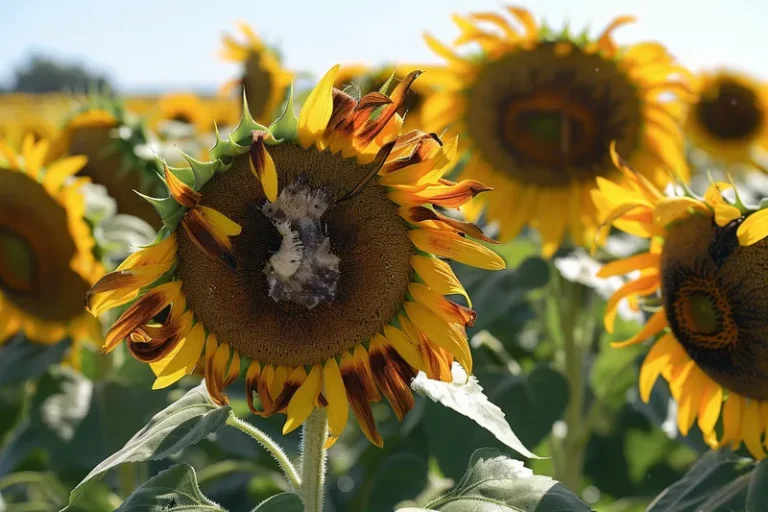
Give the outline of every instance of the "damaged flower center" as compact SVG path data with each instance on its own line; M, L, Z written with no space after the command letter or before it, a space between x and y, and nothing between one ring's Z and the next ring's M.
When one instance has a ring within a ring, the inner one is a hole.
M332 301L336 293L339 277L339 258L331 252L331 243L327 233L327 227L321 218L330 205L329 195L323 190L309 188L306 178L300 177L283 189L274 203L267 202L262 209L262 213L269 218L282 238L279 248L269 259L263 270L269 284L269 296L277 302L290 301L311 309L321 303Z

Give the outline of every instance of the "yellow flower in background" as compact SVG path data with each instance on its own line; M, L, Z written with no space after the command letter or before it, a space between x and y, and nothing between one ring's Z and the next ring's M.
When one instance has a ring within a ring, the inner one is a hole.
M166 387L192 371L203 354L206 385L215 401L228 403L224 390L246 365L246 397L253 412L266 417L278 412L287 414L284 432L295 430L316 407L327 407L331 445L344 430L350 406L364 434L379 447L383 442L374 422L370 403L386 398L400 420L415 403L408 384L420 369L432 378L449 381L454 358L471 372L472 361L465 330L474 321L475 313L443 296L466 293L443 257L486 269L503 269L503 259L470 238L490 241L476 226L443 215L433 207L457 208L488 187L471 180L454 183L442 178L456 155L457 139L444 143L436 136L415 131L399 136L402 120L397 114L418 71L410 74L395 87L390 97L373 93L358 100L332 87L339 66L332 68L309 95L297 120L290 100L282 117L268 128L255 124L245 109L243 120L228 140L218 140L207 163L190 160L190 168L165 170L170 198L153 200L165 223L156 244L136 253L92 287L86 302L94 314L135 300L110 329L104 347L108 352L125 340L134 357L150 364L157 377L155 388Z
M158 127L161 122L168 121L172 121L193 127L200 132L208 131L212 121L212 117L205 104L197 95L190 93L173 93L162 96L158 99L154 126Z
M616 158L626 180L622 185L598 178L598 189L591 194L604 222L628 233L653 240L649 251L606 264L598 275L606 277L639 271L639 276L629 281L612 296L606 306L605 327L611 332L619 303L626 298L641 304L661 303L641 331L628 340L613 344L618 347L636 344L657 336L640 369L639 387L641 398L648 402L654 382L661 376L669 383L670 390L678 405L677 424L681 434L687 435L695 420L711 447L730 445L735 449L743 442L754 457L763 459L768 423L768 350L764 342L768 333L765 319L768 312L768 288L765 277L765 255L768 248L768 210L754 210L725 199L723 193L732 186L722 182L713 183L703 199L688 197L666 197L641 176Z
M416 69L429 70L430 66L419 66L407 65L368 67L363 65L352 64L340 67L334 87L343 90L348 87L359 89L362 94L380 91L389 80L388 90L392 90L396 85L400 81L411 72ZM426 99L433 90L426 82L419 80L414 83L398 113L404 120L403 131L422 129L421 114L422 107Z
M699 94L697 100L692 106L685 124L686 134L694 146L703 150L714 160L727 164L751 164L754 160L754 152L757 148L768 146L768 84L761 83L744 74L728 70L721 70L713 72L702 73L698 76L699 84Z
M88 163L78 172L78 176L88 176L93 183L104 186L108 194L115 200L117 212L138 217L156 228L162 226L153 207L135 192L154 193L162 187L162 181L157 174L159 170L156 160L144 158L136 154L139 147L147 143L147 135L140 119L129 115L117 99L105 97L95 97L78 107L64 124L61 136L56 144L59 154L85 155Z
M79 188L87 179L68 180L85 165L86 157L79 156L62 159L43 165L50 144L45 139L36 143L31 135L24 139L20 155L0 140L0 345L19 332L23 332L30 341L49 344L70 336L74 342L101 339L98 322L84 310L82 296L103 273L103 269L93 256L94 240L89 226L84 219L85 202Z
M239 23L239 29L245 37L245 42L240 42L229 35L222 36L223 46L220 55L225 60L237 63L242 66L241 76L226 83L222 88L222 92L227 93L236 88L241 95L243 90L247 98L250 114L257 122L270 122L286 96L286 92L292 81L292 74L282 68L279 57L267 46L263 42L246 23Z
M667 183L670 171L687 176L680 125L684 111L684 102L693 98L688 71L676 63L661 44L648 42L620 49L612 39L612 30L633 20L628 17L618 17L596 38L557 33L536 23L532 15L524 9L509 6L506 11L523 27L521 31L500 14L486 12L453 17L462 32L454 44L478 43L483 53L463 57L427 34L426 43L449 63L445 68L424 74L438 90L425 101L422 117L426 131L460 133L471 155L460 176L481 180L496 190L465 210L472 221L484 206L489 220L498 222L502 241L513 239L527 223L539 229L546 257L554 253L568 230L573 244L587 243L596 225L595 210L588 196L597 176L611 177L616 174L609 156L609 144L615 140L619 151L659 186Z

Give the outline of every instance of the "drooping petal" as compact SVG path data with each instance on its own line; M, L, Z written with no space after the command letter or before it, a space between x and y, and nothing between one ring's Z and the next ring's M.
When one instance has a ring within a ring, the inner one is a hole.
M647 403L650 399L650 395L654 384L661 373L670 365L671 359L671 353L674 349L677 342L672 334L667 334L658 340L651 348L645 358L640 370L639 381L639 391L641 399Z
M153 389L162 389L176 382L184 376L189 374L194 368L202 354L205 343L205 331L202 322L197 322L189 331L181 344L180 349L171 359L164 364L157 365L156 379L153 385Z
M472 223L454 219L432 209L421 206L414 206L412 207L402 207L398 209L398 214L408 222L433 229L446 229L457 233L461 233L482 241L493 244L500 243L489 237L476 225Z
M421 279L432 289L436 292L442 295L461 295L466 299L470 309L472 306L471 299L455 275L449 264L444 261L437 258L427 256L415 255L411 257L411 265Z
M159 286L149 291L128 308L115 322L107 333L103 348L104 353L111 352L122 340L129 336L131 332L148 322L172 302L179 299L181 291L181 281L174 281Z
M356 363L355 358L350 352L345 352L342 358L340 370L341 375L348 401L363 433L373 444L379 447L383 447L383 440L377 429L370 406L366 390L366 384L363 382L368 378L360 376L360 366Z
M662 309L653 314L643 327L637 334L626 340L619 342L612 342L611 346L615 348L621 348L643 342L650 337L660 332L668 326L666 312Z
M105 311L129 302L135 298L141 288L152 283L171 268L171 263L150 265L122 270L117 270L105 275L90 288L86 295L86 309L95 316L99 316Z
M259 131L253 132L253 141L250 147L249 156L249 163L251 171L261 184L268 201L275 202L278 194L278 176L276 167L274 161L266 148L265 139L270 136L269 132Z
M185 232L202 253L212 260L220 263L233 271L237 268L237 262L230 242L227 235L219 231L214 225L203 213L200 209L196 208L187 211L182 218L181 224Z
M387 195L394 202L403 206L416 206L429 203L447 208L458 208L471 200L480 193L493 190L493 189L475 180L462 180L461 182L448 185L434 185L417 192L413 192L405 190L396 190Z
M323 386L323 370L321 365L316 364L312 368L307 378L298 390L294 394L288 405L287 412L287 420L283 428L283 434L286 434L294 430L304 422L314 409L317 400Z
M349 403L340 370L335 358L329 358L324 367L323 374L324 394L328 402L327 409L329 436L324 448L328 448L334 444L344 430L348 419Z
M711 379L707 379L702 385L701 400L698 413L698 424L702 433L706 435L714 431L721 412L723 397L723 390L721 386Z
M396 350L409 365L421 371L425 371L426 367L422 357L421 351L418 342L411 340L402 330L387 324L384 328L384 336L379 341L388 347L390 346Z
M464 326L470 326L474 325L477 313L471 309L452 302L427 286L419 283L411 283L409 287L409 291L416 301L428 308L446 321L460 324Z
M401 421L414 404L414 398L409 388L410 382L415 376L415 372L411 368L392 347L387 347L382 341L381 335L376 335L370 342L370 359L373 376L380 390L386 397L397 417Z
M494 252L478 243L451 232L425 229L414 229L409 232L409 237L416 247L425 252L434 254L441 257L450 258L458 262L488 270L501 270L506 268L506 264L502 258Z
M290 402L296 393L306 380L308 375L302 365L288 371L288 368L281 366L281 368L286 368L286 376L284 384L275 398L275 402L274 409L279 412L285 412Z
M472 359L466 334L458 325L448 323L422 305L412 302L406 302L404 306L406 313L411 321L433 342L453 355L469 374L472 370Z

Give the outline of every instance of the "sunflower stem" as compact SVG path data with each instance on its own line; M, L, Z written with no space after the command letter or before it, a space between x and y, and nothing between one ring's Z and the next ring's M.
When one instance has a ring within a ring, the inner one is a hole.
M301 477L302 481L301 494L305 508L305 512L322 512L323 506L327 452L324 446L328 435L326 410L316 408L303 424L301 450Z
M564 365L565 375L569 385L569 403L565 412L566 432L562 445L561 474L557 477L563 484L577 494L581 492L583 467L586 444L585 440L589 437L583 424L585 391L584 372L583 366L584 352L577 333L578 313L583 307L583 297L580 285L568 281L557 273L560 296L565 298L557 303L564 348Z
M237 417L231 411L226 424L244 433L253 439L272 455L277 462L293 489L298 491L301 487L301 481L296 469L283 449L270 437L264 432L247 422Z

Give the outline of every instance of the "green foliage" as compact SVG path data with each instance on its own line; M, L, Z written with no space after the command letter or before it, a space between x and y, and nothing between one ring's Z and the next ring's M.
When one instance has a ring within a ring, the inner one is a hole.
M82 495L87 494L88 489L102 478L106 472L126 462L138 462L163 459L175 454L181 450L200 441L223 425L229 414L229 408L216 406L210 399L203 386L199 386L159 413L121 449L97 465L71 493L70 504L75 503Z
M303 504L299 496L294 493L280 493L269 498L254 508L252 512L303 512L304 508Z
M204 496L198 486L197 478L194 469L186 463L175 465L151 478L139 487L127 498L116 512L124 512L139 510L150 512L194 511L225 512L225 509L219 506Z
M402 509L398 512L422 510L449 512L462 512L470 510L478 512L552 512L559 511L582 512L591 510L589 506L560 484L548 477L535 475L519 461L505 456L493 449L482 449L475 452L470 459L469 466L461 481L450 493L428 504L426 509Z
M726 449L706 453L684 477L663 491L648 508L648 512L697 512L703 510L744 510L750 476L755 466L751 460L738 457Z

